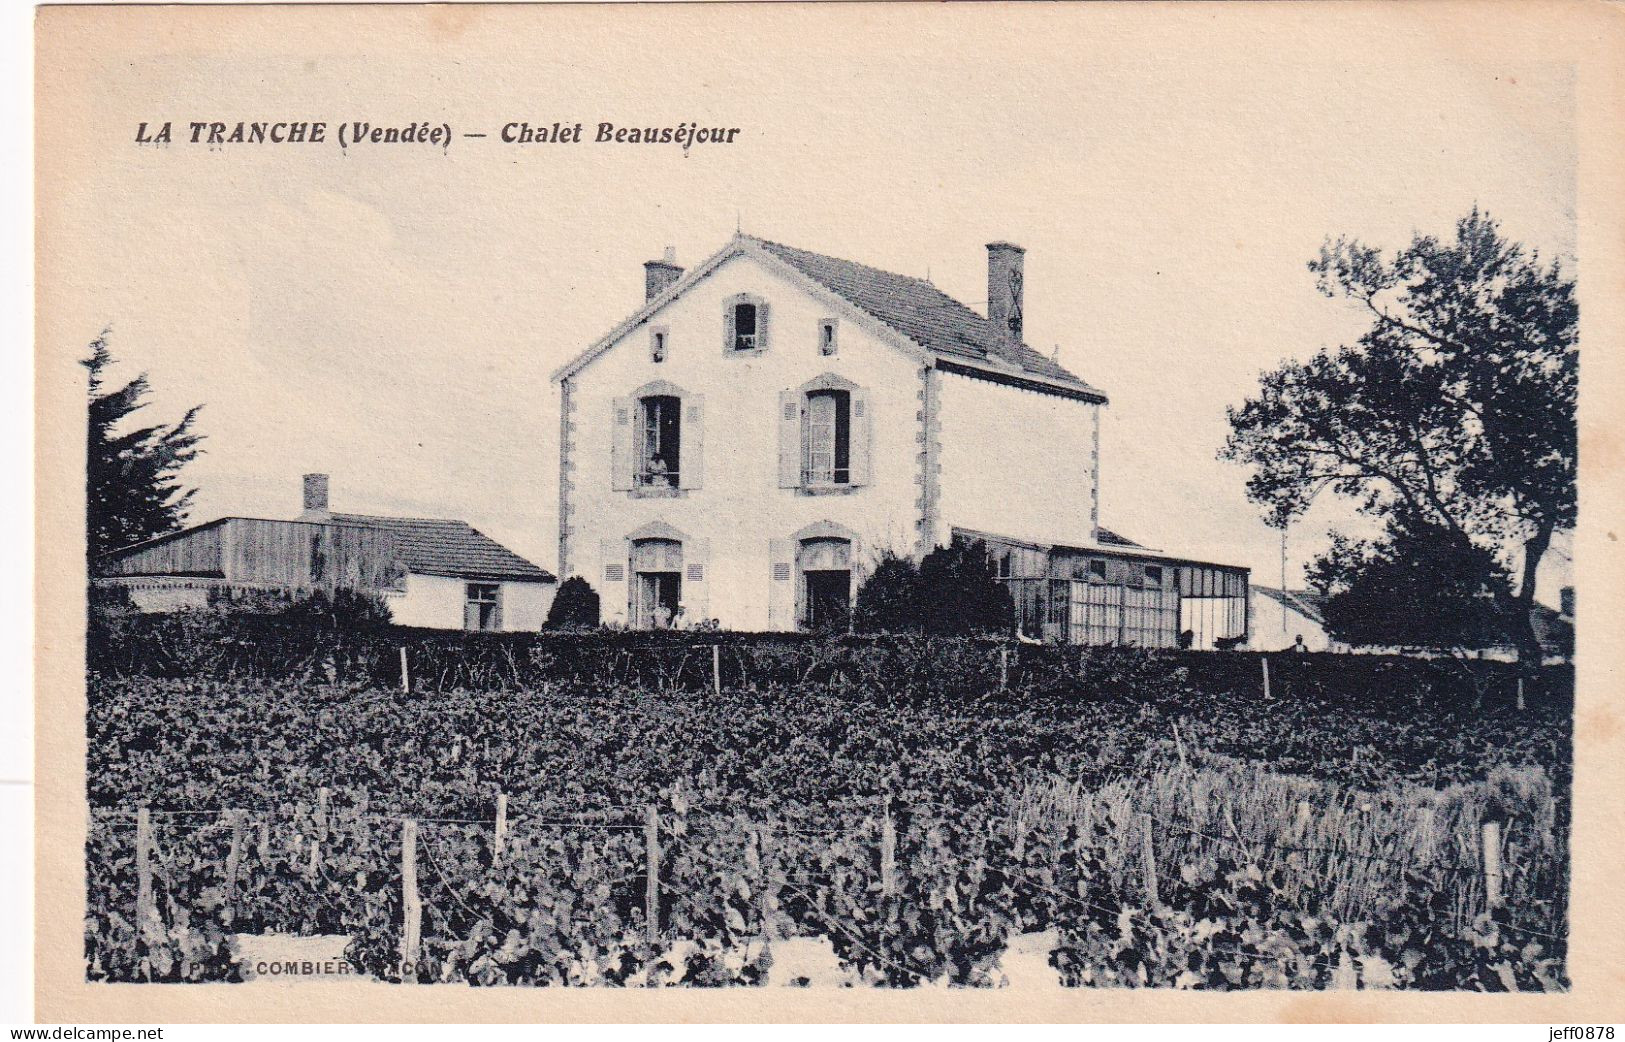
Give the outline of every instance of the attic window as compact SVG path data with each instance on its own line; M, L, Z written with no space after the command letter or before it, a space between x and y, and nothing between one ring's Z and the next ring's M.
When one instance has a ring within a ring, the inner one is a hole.
M737 351L754 350L758 345L758 309L755 303L741 302L733 305L733 337L732 348Z
M819 353L823 356L834 356L837 352L837 325L835 319L822 319L819 324Z
M1092 579L1103 581L1107 578L1106 561L1099 559L1093 559L1088 562L1089 577Z
M667 353L668 339L668 331L664 328L657 328L652 331L650 347L651 361L658 364L664 361Z
M1163 569L1159 566L1151 566L1147 565L1144 569L1145 586L1150 587L1155 587L1160 588L1163 580Z

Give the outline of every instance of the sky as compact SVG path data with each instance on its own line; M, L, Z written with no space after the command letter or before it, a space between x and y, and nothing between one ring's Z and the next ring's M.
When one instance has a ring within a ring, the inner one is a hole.
M1328 236L1349 235L1393 249L1420 233L1443 235L1475 204L1544 256L1575 257L1574 75L1565 65L1466 64L1424 33L1343 59L1229 25L1206 46L1194 30L1172 47L1151 23L1072 10L908 8L765 12L722 29L705 7L526 12L514 28L460 12L418 46L389 45L358 29L261 47L252 33L162 47L141 62L77 55L72 160L42 224L42 242L63 272L54 328L73 331L64 359L107 327L125 376L146 370L154 387L150 419L172 419L197 402L206 452L185 473L199 489L192 517L296 515L302 472L329 472L335 510L463 518L546 568L556 566L558 392L548 376L641 304L643 266L669 246L689 265L719 249L736 230L922 277L980 310L985 296L985 243L1002 238L1025 246L1027 341L1111 396L1102 429L1102 524L1154 547L1254 569L1255 583L1280 580L1280 539L1244 495L1245 469L1216 460L1227 419L1272 366L1357 338L1365 323L1348 305L1319 296L1306 265ZM136 146L137 122L306 119L397 125L416 120L492 136L435 146ZM513 120L662 125L688 121L742 128L733 146L503 145L496 134ZM1288 534L1289 586L1334 526L1359 525L1330 495Z

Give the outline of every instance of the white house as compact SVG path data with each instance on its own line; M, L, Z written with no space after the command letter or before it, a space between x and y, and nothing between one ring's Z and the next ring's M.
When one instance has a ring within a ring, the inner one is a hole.
M1178 642L1183 598L1227 596L1225 583L1192 569L1241 575L1228 589L1242 607L1205 639L1245 635L1245 571L1182 561L1103 532L1098 523L1099 412L1107 396L1022 342L1024 250L1007 242L988 245L989 316L978 314L922 280L740 234L702 264L686 272L668 256L645 264L645 300L625 321L553 375L561 392L560 573L586 577L601 593L605 621L643 627L708 620L741 630L788 630L844 620L858 585L883 550L919 557L959 533L986 539L1024 605L1023 626L1058 639ZM1091 571L1095 557L1114 566Z
M1321 612L1319 594L1305 590L1293 591L1255 585L1251 589L1252 620L1249 648L1262 651L1292 650L1297 646L1301 637L1304 649L1313 653L1332 649Z
M157 612L207 607L215 599L262 591L294 596L316 590L358 590L378 596L389 609L393 623L406 626L493 631L535 631L543 627L555 588L555 577L463 521L336 513L329 510L327 474L307 474L303 480L303 512L293 521L229 516L115 551L98 564L98 585L125 588L138 609Z

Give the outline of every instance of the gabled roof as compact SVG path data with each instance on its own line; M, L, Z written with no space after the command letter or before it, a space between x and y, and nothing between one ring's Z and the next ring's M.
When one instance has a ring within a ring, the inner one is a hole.
M686 274L583 353L553 374L554 380L568 378L624 335L732 256L749 254L836 297L944 367L997 379L1012 380L1038 390L1104 403L1106 396L1049 357L1001 335L989 320L935 287L929 281L739 233L725 248Z
M503 546L463 521L348 514L334 514L291 520L228 516L108 552L102 558L110 562L145 549L184 538L237 520L284 525L336 525L381 530L390 536L391 548L406 569L421 574L473 579L554 582L556 577Z
M1104 398L1104 394L1039 352L1002 336L988 319L946 294L928 281L765 240L754 240L768 251L931 352L974 363L992 361L1016 366L1028 374Z
M380 529L392 535L401 562L409 571L427 575L508 580L555 581L553 575L510 550L464 521L332 513L332 523Z

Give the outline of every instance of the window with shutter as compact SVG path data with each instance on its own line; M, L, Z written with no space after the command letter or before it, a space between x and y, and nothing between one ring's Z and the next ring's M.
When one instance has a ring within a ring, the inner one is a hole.
M766 349L768 342L769 308L767 302L752 294L739 294L728 299L724 306L724 340L725 354L754 354Z
M681 447L681 400L673 396L657 395L639 399L638 465L635 477L638 488L674 489L680 487Z
M809 486L824 485L844 485L850 483L851 407L850 396L846 391L832 390L812 392L807 398L803 439L803 483Z
M733 349L739 351L754 350L757 346L757 306L752 303L739 303L734 306L734 336Z

